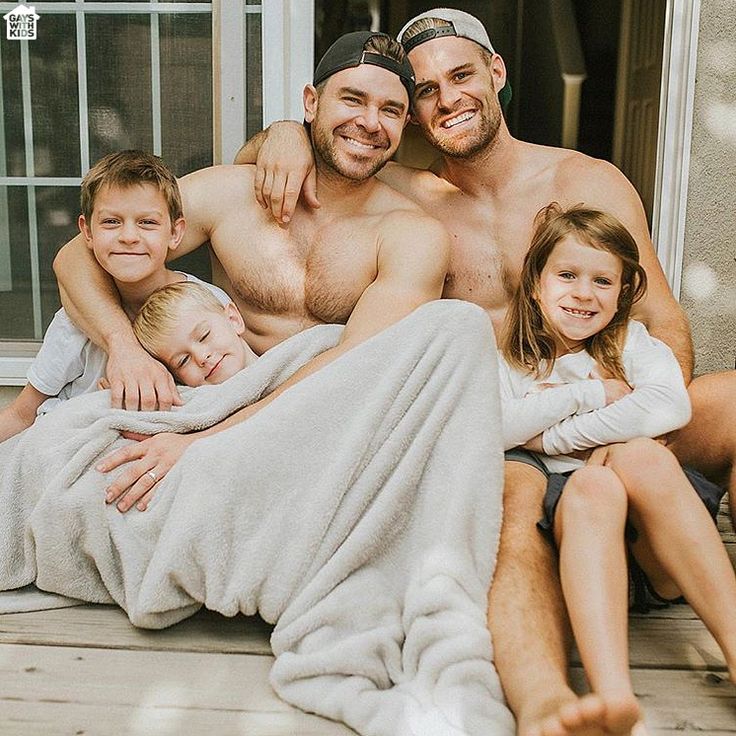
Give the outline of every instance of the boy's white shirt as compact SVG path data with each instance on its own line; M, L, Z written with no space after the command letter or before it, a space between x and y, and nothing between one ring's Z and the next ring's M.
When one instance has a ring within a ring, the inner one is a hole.
M42 403L38 410L37 415L45 414L64 401L79 395L98 390L98 382L105 374L107 355L104 350L95 344L78 328L72 322L62 307L55 315L45 333L42 345L27 373L28 382L40 392L51 397ZM232 300L223 290L190 274L179 272L186 280L198 283L209 289L224 306Z
M586 351L568 354L557 359L550 377L541 380L512 368L499 353L499 375L503 417L505 450L519 446L541 433L545 454L537 455L550 472L565 472L583 466L584 462L566 455L570 452L642 437L657 437L685 425L690 419L691 407L681 370L675 356L667 345L650 335L643 324L631 319L628 326L622 360L627 379L634 391L606 407L603 382L595 377L596 363ZM541 384L560 384L544 389Z

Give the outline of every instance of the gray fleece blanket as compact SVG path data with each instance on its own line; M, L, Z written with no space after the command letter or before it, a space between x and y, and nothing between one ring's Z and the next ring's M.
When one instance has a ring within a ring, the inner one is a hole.
M160 629L190 616L203 605L228 616L257 613L274 624L272 686L283 699L303 709L343 722L365 736L501 736L514 733L513 719L503 701L486 626L487 592L494 568L501 520L502 459L495 351L489 319L481 309L463 302L433 301L297 384L246 422L193 444L160 483L148 511L123 514L103 502L107 478L93 468L99 459L126 442L117 431L191 431L210 425L275 388L310 358L337 343L342 329L337 326L317 326L282 343L227 383L185 391L185 405L175 412L135 413L109 409L107 391L73 400L42 418L22 435L0 446L0 590L34 584L43 590L91 602L119 604L135 626Z

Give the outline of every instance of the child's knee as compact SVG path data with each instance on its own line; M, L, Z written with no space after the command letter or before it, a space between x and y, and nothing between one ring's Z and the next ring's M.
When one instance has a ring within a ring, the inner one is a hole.
M628 490L635 489L644 483L651 487L650 478L659 478L665 473L679 469L679 463L671 452L662 444L651 438L639 438L612 447L606 459L606 466L612 469L621 479Z
M565 486L560 503L559 512L566 518L596 519L613 517L625 516L627 503L626 491L618 477L611 469L601 466L588 466L573 473Z

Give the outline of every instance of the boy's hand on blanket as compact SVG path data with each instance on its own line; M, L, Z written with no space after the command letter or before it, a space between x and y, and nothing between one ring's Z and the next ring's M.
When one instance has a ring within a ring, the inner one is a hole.
M184 452L198 437L198 433L186 434L161 433L129 445L114 452L97 465L97 471L108 472L126 463L131 463L106 490L106 503L117 503L118 511L125 512L134 506L140 511L144 511L151 499L156 485L174 465ZM140 435L125 434L127 438L140 437Z

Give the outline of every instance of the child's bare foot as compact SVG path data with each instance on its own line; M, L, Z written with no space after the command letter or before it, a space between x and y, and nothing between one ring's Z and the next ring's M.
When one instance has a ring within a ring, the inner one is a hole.
M649 736L649 733L643 721L638 721L632 729L631 736Z
M641 717L641 711L635 698L606 698L593 694L560 704L554 711L527 728L519 728L519 736L606 736L610 735L625 736L647 736Z
M725 658L728 670L729 678L732 684L736 685L736 645L732 645L729 640L725 643L719 642Z

